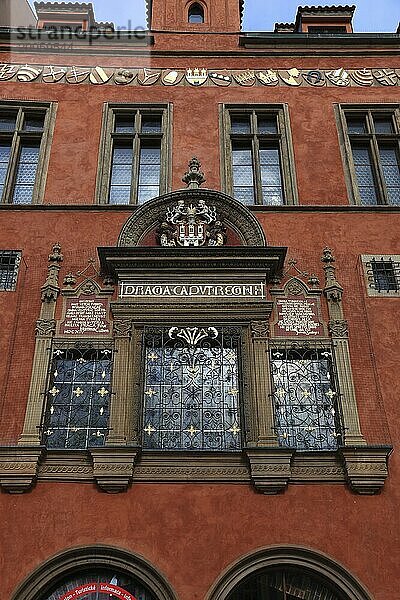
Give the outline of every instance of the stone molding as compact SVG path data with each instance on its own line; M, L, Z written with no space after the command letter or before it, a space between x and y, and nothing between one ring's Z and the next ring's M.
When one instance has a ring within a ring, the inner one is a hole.
M352 447L344 447L339 450L344 463L346 479L349 486L354 492L363 495L374 495L381 491L388 476L388 460L390 455L393 450L391 446L367 446L361 447L356 446Z
M39 465L44 449L41 447L4 447L0 448L0 487L5 491L11 494L21 494L30 490L35 483L37 478Z
M248 448L246 452L250 467L250 471L251 481L256 490L266 495L274 495L285 490L290 480L291 472L291 461L294 450L287 448Z
M127 490L132 481L135 462L139 452L139 447L128 447L118 446L112 447L109 446L101 448L92 448L89 450L93 463L93 476L97 484L102 491L109 493L116 493L123 492Z

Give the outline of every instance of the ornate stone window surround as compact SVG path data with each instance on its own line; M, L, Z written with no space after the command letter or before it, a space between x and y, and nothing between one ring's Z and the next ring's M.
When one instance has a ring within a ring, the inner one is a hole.
M39 157L31 204L37 204L42 202L46 184L51 145L55 126L57 103L53 102L42 102L19 100L0 100L0 116L12 115L16 117L14 133L10 139L11 131L0 130L0 142L4 139L10 140L11 148L7 171L2 194L0 194L0 202L7 204L12 204L22 138L27 142L37 140L40 144ZM39 114L45 114L42 134L24 130L24 121L27 116L34 117Z
M298 204L297 186L293 147L291 134L289 109L287 104L247 104L243 105L221 104L219 109L220 131L220 145L222 190L233 196L233 175L231 129L231 114L237 117L246 116L250 117L251 133L245 136L247 143L251 143L252 148L255 194L256 204L262 204L262 193L259 175L260 168L258 154L261 137L257 134L256 117L275 118L277 123L277 134L273 137L280 150L281 172L283 188L284 204ZM266 137L265 143L269 142Z
M399 104L335 104L334 109L338 132L339 143L342 159L348 196L351 204L362 205L359 191L347 121L347 117L360 118L365 119L367 128L365 135L361 135L360 140L369 146L371 161L374 173L374 182L377 199L377 204L384 205L389 204L379 153L379 142L394 144L397 148L397 162L400 160L399 150L400 136L400 109ZM392 135L382 135L375 132L373 122L374 118L391 118L394 129ZM352 139L357 143L357 136L352 135Z
M111 172L113 152L113 140L116 118L125 116L134 118L135 132L127 137L127 144L129 139L133 145L133 163L136 167L136 172L132 176L131 204L137 204L138 169L140 154L140 145L137 140L140 136L140 123L142 116L162 115L161 133L157 137L161 142L160 194L164 194L170 191L172 159L171 149L172 137L172 104L155 104L105 103L103 108L102 129L99 152L98 170L96 188L96 202L102 204L109 204L109 192L111 180Z
M400 297L400 255L372 255L369 254L365 255L361 255L361 260L366 290L369 297L380 298L396 298ZM375 287L374 279L375 279L371 264L374 259L379 266L380 261L391 265L390 278L392 282L397 289L380 290Z

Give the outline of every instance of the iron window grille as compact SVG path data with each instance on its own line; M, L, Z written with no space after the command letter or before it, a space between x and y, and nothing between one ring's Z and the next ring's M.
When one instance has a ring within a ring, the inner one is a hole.
M155 450L184 450L235 451L241 449L239 348L240 338L240 329L225 327L198 327L145 328L144 334L143 436L143 448Z
M0 105L0 199L2 203L23 204L32 204L38 200L39 192L39 182L42 176L44 141L46 132L48 128L48 107L35 105L29 106L19 106L13 103L9 105Z
M342 113L342 124L345 132L346 142L349 158L349 172L354 201L358 204L367 206L372 205L400 205L400 143L399 110L394 108L362 110L355 108L353 109L345 109Z
M275 341L271 346L271 371L276 434L280 445L303 451L336 450L342 441L342 420L340 410L340 396L337 375L330 346L313 345L309 343L283 342Z
M106 342L75 342L70 344L60 343L53 344L51 351L50 369L46 394L47 401L42 426L42 442L48 449L83 449L104 445L108 432L111 390L112 363L113 355L112 347Z
M9 251L4 250L0 252L0 291L14 291L16 287L21 257L21 252L17 251Z
M99 201L116 205L141 204L167 191L168 153L168 138L169 120L168 111L165 106L153 107L111 106L107 105L103 127L103 138L100 162L98 194Z
M259 108L255 109L235 107L228 107L224 114L224 131L227 132L225 147L226 177L226 190L238 200L248 205L261 204L274 206L294 203L296 198L296 191L293 156L288 125L289 119L287 108L283 107Z
M366 265L369 289L370 288L380 294L391 293L400 293L400 262L392 260L392 257L377 257L371 259Z
M267 572L259 572L248 577L234 589L228 597L228 600L306 600L342 600L342 596L333 591L331 587L310 574L289 569Z

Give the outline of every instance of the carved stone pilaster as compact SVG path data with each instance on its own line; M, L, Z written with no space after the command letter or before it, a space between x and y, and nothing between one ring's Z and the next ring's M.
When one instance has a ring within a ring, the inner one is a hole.
M383 487L388 474L388 460L392 450L392 446L366 446L362 447L344 447L339 450L344 464L346 477L349 486L354 492L364 495L371 495L379 493Z
M36 323L36 328L35 332L37 337L51 337L54 335L56 328L56 321L53 319L39 319Z
M348 336L348 324L347 320L330 320L329 323L329 332L332 338L347 338Z
M251 322L251 333L253 338L268 338L269 336L269 325L268 321L255 321Z
M118 493L126 491L132 482L134 466L140 450L136 447L106 447L102 448L91 448L90 452L93 463L93 472L95 480L100 489L108 493Z
M247 448L246 452L250 467L250 474L252 483L257 491L266 495L275 495L285 490L289 482L291 475L291 461L295 451L288 448Z
M130 338L132 331L132 319L115 319L113 323L113 334L115 338Z
M39 465L44 449L41 447L4 447L0 449L0 487L5 491L11 494L21 494L28 491L35 483L37 478Z

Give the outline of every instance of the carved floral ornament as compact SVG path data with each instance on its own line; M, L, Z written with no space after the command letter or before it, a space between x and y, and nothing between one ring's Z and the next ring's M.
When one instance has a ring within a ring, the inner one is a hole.
M206 69L200 66L192 66L185 69L169 68L165 69L131 68L120 67L110 68L99 66L91 66L27 65L3 63L0 66L0 82L14 80L22 83L37 82L51 84L57 83L98 85L111 84L119 86L135 85L142 86L151 86L155 85L170 86L186 85L194 87L215 86L225 87L230 86L250 87L255 86L323 87L349 87L400 86L400 70L389 67L346 69L339 65L334 69L300 69L292 66L285 69L251 69L233 70L223 69L216 71ZM47 46L45 43L39 45L45 50Z

